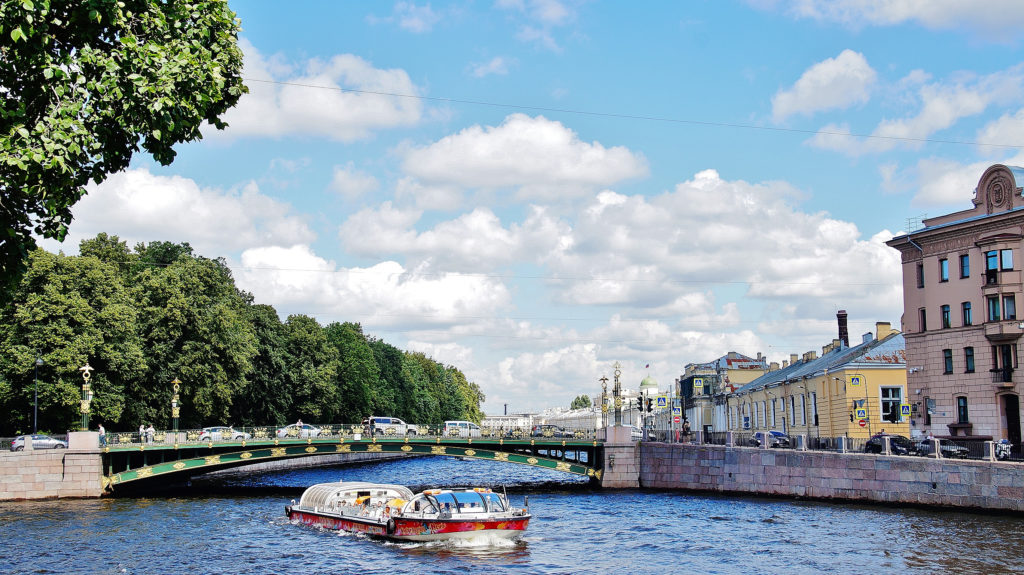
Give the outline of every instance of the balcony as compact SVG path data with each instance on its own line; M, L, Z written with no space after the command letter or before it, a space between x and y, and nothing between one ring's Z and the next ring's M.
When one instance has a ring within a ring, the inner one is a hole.
M985 336L989 341L996 342L1003 342L1014 341L1019 339L1024 330L1021 326L1024 325L1024 322L1015 319L1009 320L986 322L984 325L984 332Z
M999 368L990 370L992 378L992 382L998 384L1008 384L1011 388L1013 385L1013 373L1015 369L1008 367L1006 368Z

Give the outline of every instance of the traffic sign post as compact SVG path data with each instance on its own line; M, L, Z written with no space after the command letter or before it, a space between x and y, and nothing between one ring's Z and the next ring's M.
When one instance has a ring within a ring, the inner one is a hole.
M860 419L858 422L859 426L863 428L866 427L867 423L868 422L864 419Z

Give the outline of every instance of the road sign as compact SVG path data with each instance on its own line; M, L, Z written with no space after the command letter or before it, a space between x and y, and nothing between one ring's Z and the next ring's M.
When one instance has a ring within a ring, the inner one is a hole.
M862 419L862 420L867 418L867 410L863 408L858 408L855 413L855 417L858 419Z
M867 423L868 422L864 419L860 419L858 422L859 426L863 428L864 427L866 427Z
M675 406L672 408L672 412L673 416L681 416L682 410L680 406Z
M909 404L904 404L906 403L900 405L901 412L901 416L905 417L909 417L911 414L911 405Z
M861 385L862 384L862 380L861 376L856 375L850 377L850 385L853 387L857 387Z
M657 408L663 408L667 407L667 401L668 399L666 395L659 395L655 397L656 401L655 403Z
M680 423L681 419L681 417L677 416L673 417L674 423Z
M704 382L703 378L693 378L693 391L696 395L696 393L703 393Z

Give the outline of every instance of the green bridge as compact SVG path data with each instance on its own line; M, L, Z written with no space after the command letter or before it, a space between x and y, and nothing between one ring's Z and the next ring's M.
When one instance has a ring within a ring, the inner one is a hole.
M200 439L198 431L159 433L151 438L134 433L108 434L108 444L101 449L103 475L102 482L103 492L109 492L126 483L141 487L179 481L211 471L285 459L351 453L380 453L458 457L507 462L589 477L594 482L601 481L604 446L593 430L571 432L568 437L555 437L551 434L534 437L517 430L499 433L485 433L478 437L449 436L423 428L405 435L379 433L369 436L358 427L321 428L316 436L300 437L298 433L278 437L266 428L256 428L251 432L234 429Z

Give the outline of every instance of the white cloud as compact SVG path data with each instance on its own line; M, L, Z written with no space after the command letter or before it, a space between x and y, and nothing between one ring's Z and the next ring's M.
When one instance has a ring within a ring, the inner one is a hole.
M471 72L474 77L481 78L490 75L507 75L510 61L502 57L495 57L487 62L480 64L475 64L471 66Z
M231 126L224 131L206 130L203 135L225 138L253 136L278 137L300 135L320 137L340 141L364 140L378 130L416 125L420 122L423 112L418 90L404 70L397 69L383 70L354 55L337 55L325 61L316 59L305 62L300 73L294 67L282 65L280 57L266 58L246 39L239 41L244 51L244 66L243 75L250 90L223 118Z
M1005 114L995 120L990 122L978 131L976 141L982 144L992 144L992 146L981 146L981 151L990 154L998 154L1005 153L1005 146L1020 146L1024 139L1024 108L1013 114Z
M76 253L79 241L92 237L101 232L117 235L130 246L137 242L163 241L188 242L200 253L208 257L226 256L239 250L251 247L312 241L316 237L303 218L292 214L289 206L260 193L257 185L250 183L238 189L226 190L202 188L193 180L177 176L154 175L148 169L131 169L110 176L103 184L89 186L88 193L75 207L71 233L59 249Z
M846 49L835 58L829 58L808 68L790 89L779 91L772 99L774 120L779 123L794 114L812 115L817 112L826 110L843 109L867 102L876 79L876 74L862 54Z
M516 37L522 41L538 45L548 50L559 51L561 48L554 36L554 30L567 25L575 19L576 15L575 2L566 2L558 0L496 0L495 6L516 15L520 18L519 27Z
M766 2L760 0L752 3L756 5L771 6L781 5L796 17L843 24L855 28L871 25L876 26L892 26L914 21L929 29L956 29L965 27L984 33L986 38L1005 38L1007 33L1018 30L1024 23L1024 5L1016 0L990 0L982 5L970 0L795 0L778 3L773 0Z
M1024 88L1024 67L1018 65L1008 69L984 76L964 75L952 78L945 83L927 83L919 85L915 97L919 105L915 115L899 119L885 120L879 123L868 138L841 135L851 133L847 125L829 124L808 141L811 145L824 149L829 149L853 156L884 152L900 146L914 148L920 147L925 139L931 138L935 133L953 126L962 118L979 115L991 106L1019 102ZM914 86L923 78L918 70L911 74L916 79L903 85Z
M394 12L400 27L415 33L423 33L431 31L434 25L440 21L440 15L435 12L428 3L422 6L418 6L413 2L397 2L394 8Z
M346 199L354 199L378 189L379 183L375 177L365 172L355 169L351 161L346 166L335 166L330 188Z
M560 123L542 118L513 113L498 127L472 126L423 148L414 148L407 151L403 164L406 173L429 185L451 185L468 188L517 188L520 198L578 195L595 188L646 175L648 170L644 157L621 146L607 148L598 142L586 143L577 134Z
M345 321L360 321L378 327L401 325L406 330L461 324L469 317L478 316L483 317L498 313L509 304L509 292L499 281L484 276L450 273L425 273L405 267L394 261L384 261L366 268L343 268L314 254L308 246L297 245L287 248L274 246L247 250L241 255L241 267L235 270L236 281L240 287L254 293L258 301L272 304L282 313L298 312L315 314L319 318L339 318Z

